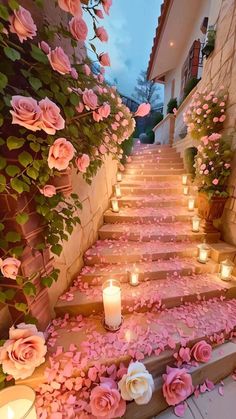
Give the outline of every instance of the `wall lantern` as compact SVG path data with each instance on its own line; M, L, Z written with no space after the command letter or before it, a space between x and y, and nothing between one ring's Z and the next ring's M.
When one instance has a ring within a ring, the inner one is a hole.
M231 275L234 267L234 263L230 260L229 259L222 261L220 264L220 278L225 281L227 281L231 279Z

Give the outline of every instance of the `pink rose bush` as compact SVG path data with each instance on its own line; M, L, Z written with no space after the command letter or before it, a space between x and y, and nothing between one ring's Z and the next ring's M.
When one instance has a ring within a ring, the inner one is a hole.
M44 362L45 362L45 357L47 350L43 333L37 331L36 325L20 323L16 328L12 327L9 332L9 338L0 349L0 361L4 373L12 376L15 380L24 379L31 376L36 368Z
M14 10L14 14L9 17L10 25L9 29L11 33L13 33L17 35L21 43L29 38L30 39L31 39L36 36L37 32L37 28L33 20L30 12L21 6L19 6L18 10Z
M67 169L68 166L70 161L72 160L74 156L75 150L73 146L69 141L64 138L58 138L49 149L48 161L48 165L50 169L54 168L60 171L63 170Z
M217 132L222 129L222 125L226 117L225 114L225 101L227 98L223 91L223 87L218 95L215 91L207 92L206 90L202 91L198 91L194 94L188 110L184 114L184 121L188 127L188 131L194 139L201 139L201 137L210 135L213 132Z
M104 378L99 386L94 387L91 392L90 401L91 413L97 418L102 419L100 418L109 419L118 418L123 416L125 412L126 408L126 402L122 399L120 394L117 388L117 385L114 380L108 378L106 379Z
M0 266L1 272L4 277L12 279L16 279L21 263L19 260L13 257L9 257L3 260L1 258L0 262Z
M168 405L173 406L177 405L184 400L190 396L193 392L194 388L193 389L192 379L191 375L184 369L174 368L167 366L166 374L163 374L163 379L164 383L162 388L163 390L163 394Z

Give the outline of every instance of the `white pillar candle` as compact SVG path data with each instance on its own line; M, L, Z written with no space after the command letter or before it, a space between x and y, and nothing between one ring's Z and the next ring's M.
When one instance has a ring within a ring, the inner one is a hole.
M139 272L137 268L135 266L133 270L129 272L129 281L130 285L135 286L137 286L139 283Z
M198 260L201 263L205 264L208 260L209 253L210 249L206 244L202 244L198 246L199 251Z
M117 177L116 175L117 181L117 182L121 182L122 180L122 173L121 172L117 172Z
M119 203L117 199L118 198L113 198L111 199L112 211L118 213L119 211Z
M200 223L201 219L197 216L196 216L192 218L192 231L195 232L199 232L200 227Z
M193 211L195 206L195 199L191 197L190 197L188 201L188 209L189 211Z
M187 175L183 175L182 178L182 183L183 185L187 185L188 177Z
M115 194L117 198L120 198L121 196L121 189L119 184L116 184L115 187Z
M120 327L122 319L121 316L121 290L119 281L111 279L107 281L103 284L103 300L105 320L105 324L108 328L115 329Z
M188 193L189 187L187 186L183 186L183 193L184 195L188 195Z
M234 267L234 265L231 260L225 260L220 263L220 278L225 281L230 280L231 275Z
M34 406L35 402L35 393L33 389L27 386L23 385L17 385L9 387L3 389L0 393L0 419L17 419L21 418L28 419L37 419L36 411Z

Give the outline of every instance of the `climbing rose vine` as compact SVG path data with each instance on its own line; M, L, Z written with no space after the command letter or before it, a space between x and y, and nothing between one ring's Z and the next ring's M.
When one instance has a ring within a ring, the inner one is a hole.
M85 0L56 0L49 3L58 24L46 16L42 20L48 2L41 0L33 1L29 10L16 0L10 0L0 6L0 48L1 52L0 71L0 202L11 202L10 208L16 208L14 213L6 215L6 211L0 212L1 287L0 301L7 304L25 315L25 321L30 321L30 304L34 301L37 292L36 281L39 273L24 275L22 261L29 251L36 255L49 249L53 254L60 255L63 240L68 240L76 224L80 222L78 211L81 207L79 196L72 193L62 193L59 185L63 177L69 177L72 169L81 173L86 181L90 183L92 178L101 166L107 153L117 160L122 159L121 143L131 135L135 126L135 121L129 109L123 104L115 87L108 85L105 80L105 67L111 65L109 54L102 48L108 39L108 33L100 23L105 14L109 15L112 0L89 1ZM31 213L35 213L42 232L35 240L29 241L23 234L31 220ZM94 30L94 37L101 41L101 53L88 38L88 29L84 17L84 13L91 17ZM50 286L57 279L59 271L55 269L40 276L40 286ZM30 299L31 303L16 302L20 292ZM87 47L94 52L94 63L87 56ZM142 116L150 110L148 104L144 104L141 110Z

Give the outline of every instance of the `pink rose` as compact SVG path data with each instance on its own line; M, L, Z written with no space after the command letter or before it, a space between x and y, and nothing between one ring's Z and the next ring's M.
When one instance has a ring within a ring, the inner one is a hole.
M70 31L74 38L79 41L85 41L88 33L88 30L87 26L85 22L82 18L78 17L73 17L69 23L69 25Z
M46 98L42 100L39 102L39 106L41 110L41 127L47 134L54 135L58 129L59 130L64 129L65 125L65 121L60 114L60 109L56 104L46 97Z
M68 166L71 159L72 161L73 155L74 157L75 150L72 144L64 138L58 138L49 149L48 161L48 165L50 169L55 168L60 171L65 170Z
M99 146L99 152L102 154L106 154L107 150L105 146L103 144Z
M97 37L101 40L99 41L106 42L108 41L108 36L107 32L104 27L100 27L96 28L95 32Z
M22 126L32 131L36 131L41 129L40 124L41 126L41 110L38 105L36 100L30 97L26 97L17 95L12 97L11 103L13 110L10 111L12 118L12 124L17 124Z
M219 106L222 107L226 106L225 105L225 102L221 102Z
M1 272L4 277L12 279L16 279L21 262L15 258L13 257L9 257L4 260L1 259L0 266Z
M224 116L223 114L219 119L220 122L224 122L226 118L225 114Z
M30 12L21 6L19 6L18 10L14 10L14 14L9 17L10 25L9 29L11 33L15 33L18 37L21 43L28 38L32 39L36 34L37 32L37 28L33 20Z
M49 54L51 49L49 45L44 41L41 41L38 45L41 50L47 55Z
M99 58L99 61L102 66L109 66L111 65L110 61L110 57L109 57L108 53L104 53L100 54L98 58Z
M210 141L216 141L220 139L221 138L221 134L215 133L214 133L210 135L209 138Z
M109 11L111 6L112 6L112 0L102 0L102 4L104 11L107 15L109 15Z
M61 9L72 14L73 16L77 16L78 17L82 16L82 11L81 4L80 0L58 0L58 4Z
M47 350L43 333L38 331L35 325L20 323L15 330L13 326L9 332L9 338L0 349L0 361L4 373L12 375L14 379L24 379L32 375L35 369L45 361L45 357Z
M98 112L94 111L93 110L92 116L93 114L93 118L95 122L100 122L103 118L102 117Z
M45 185L41 190L40 188L40 192L46 197L50 197L49 198L53 196L57 193L56 190L55 186L50 184L47 184L49 185Z
M216 186L217 184L218 186L219 181L216 177L212 182L212 184Z
M214 102L212 103L217 103L218 102L218 98L216 97L214 97L212 101Z
M84 154L76 160L76 164L80 172L85 173L88 166L89 166L90 162L90 157L86 154Z
M81 101L76 107L76 111L79 113L83 112L84 108L84 105Z
M121 396L117 388L117 384L112 379L106 378L108 379L103 379L100 385L93 388L91 392L90 399L90 403L91 413L98 419L104 418L107 419L111 419L123 416L125 412L126 408L126 404L124 400L122 400Z
M164 382L163 387L163 394L165 398L167 403L172 406L178 404L183 401L190 396L193 391L192 378L190 374L184 369L174 368L167 366L167 374L163 374L163 378Z
M78 78L78 73L75 68L72 68L71 71L71 75L73 79L77 80Z
M196 111L197 115L200 115L202 112L201 108L198 108Z
M203 107L204 110L206 110L210 107L209 106L208 104L204 104Z
M214 123L216 123L220 120L219 119L218 117L214 117L213 120Z
M99 17L101 19L105 18L104 17L102 10L98 9L94 9L94 11L97 17Z
M97 77L98 81L101 83L105 82L104 81L104 76L101 74L100 73Z
M84 103L88 110L91 109L93 110L98 107L98 100L97 96L92 89L87 89L87 87L84 91L82 96L83 100Z
M151 105L148 103L143 103L141 104L140 104L137 110L134 115L135 116L143 117L149 114L149 113L151 109Z
M85 74L85 75L89 76L91 74L91 70L89 66L86 64L84 64L83 69L83 70Z
M196 361L205 363L209 361L212 355L212 347L205 341L203 340L198 342L192 347L191 351L191 355Z
M53 69L59 73L63 75L65 74L69 74L71 71L71 65L68 57L65 53L64 51L61 47L57 47L53 50L51 50L47 56L50 63Z
M102 118L106 118L110 115L111 109L109 104L108 103L104 103L103 105L98 108L98 112L101 116Z

